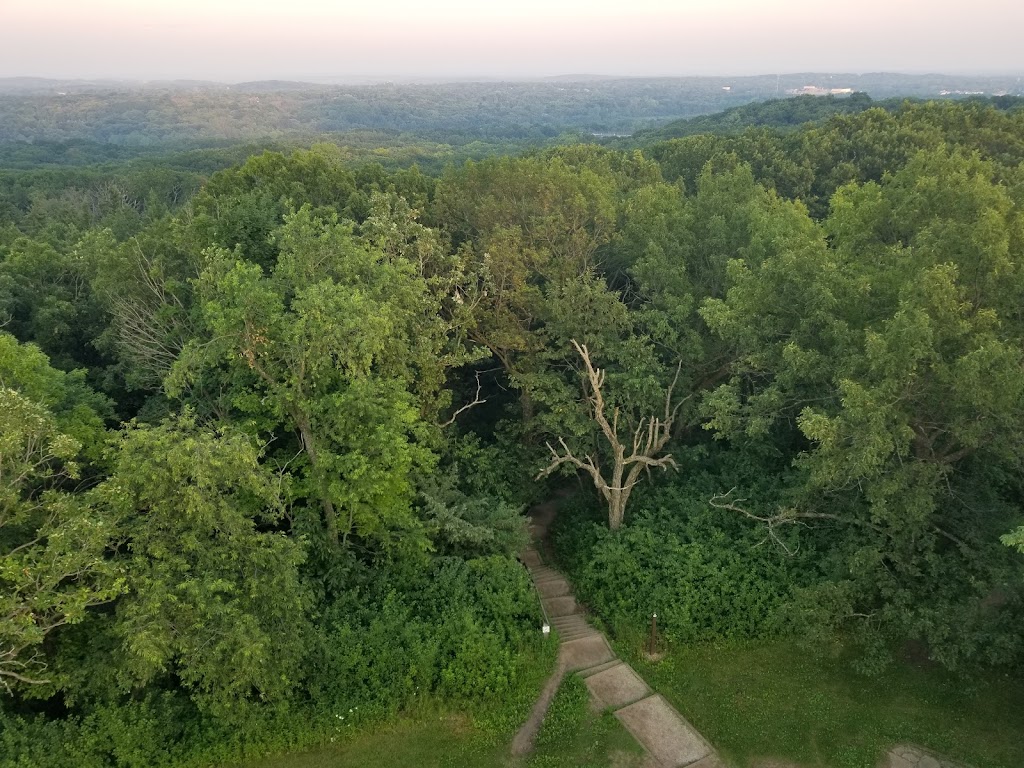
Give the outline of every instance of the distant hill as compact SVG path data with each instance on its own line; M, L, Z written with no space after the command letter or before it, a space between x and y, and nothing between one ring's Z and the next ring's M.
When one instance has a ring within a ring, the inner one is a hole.
M100 79L91 80L30 77L0 77L0 94L41 94L94 92L99 91L119 93L133 91L170 90L223 89L224 85L213 81L193 80L155 80L151 81Z
M745 77L608 78L579 74L540 81L462 82L423 84L332 85L270 80L229 84L200 81L78 81L36 78L0 78L0 142L87 142L143 147L188 147L220 142L258 142L365 130L409 134L446 144L475 141L548 141L564 134L616 141L641 130L636 141L650 142L702 132L737 132L753 125L791 127L837 114L862 110L884 98L960 98L971 93L998 96L1022 91L1015 76L972 77L933 75L799 73ZM786 93L837 93L858 93L841 98L827 96L778 101ZM724 111L724 115L698 122L694 118ZM771 99L776 101L747 109L742 106Z
M588 74L564 74L539 78L543 82L591 82L598 81L619 80L623 78L610 75Z
M924 101L919 98L893 98L874 100L866 93L856 92L848 96L819 96L803 95L746 104L715 113L674 121L658 127L637 131L626 141L616 143L622 146L644 146L663 141L702 134L735 135L748 129L761 127L783 132L794 131L807 124L821 122L838 115L856 114L871 108L880 108L890 111L896 110L910 103ZM959 100L982 104L1006 111L1024 108L1024 97L1006 95L985 97L971 96Z
M306 91L330 88L326 85L318 85L313 83L297 81L266 80L264 81L252 81L233 84L227 87L233 90L248 93L266 93Z
M795 129L807 123L820 121L839 114L855 114L871 107L898 104L901 100L874 101L867 93L856 92L848 96L818 96L804 95L745 104L716 113L675 121L659 127L638 131L631 138L631 143L645 144L700 134L712 134L725 135L739 133L751 127L769 127L780 130Z

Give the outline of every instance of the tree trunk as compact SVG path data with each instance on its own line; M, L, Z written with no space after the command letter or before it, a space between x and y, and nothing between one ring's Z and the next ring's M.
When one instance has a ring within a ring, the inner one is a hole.
M525 388L520 391L520 402L522 411L523 423L528 426L529 426L535 415L535 409L532 397Z
M308 418L303 414L294 414L299 430L302 444L308 456L319 490L322 507L324 528L329 542L336 549L339 545L339 537L337 515L333 503L328 494L325 481L318 458L318 453Z
M623 502L621 491L612 491L609 501L609 528L614 531L620 529L624 516L625 505Z

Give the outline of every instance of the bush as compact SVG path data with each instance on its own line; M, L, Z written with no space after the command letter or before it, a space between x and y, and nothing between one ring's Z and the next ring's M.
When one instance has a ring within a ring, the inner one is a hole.
M623 529L611 532L599 514L597 501L578 500L561 511L556 521L554 536L557 554L571 574L580 597L617 632L642 632L656 612L661 633L672 642L729 641L771 637L783 630L781 607L791 599L792 589L807 580L805 559L788 557L767 542L762 544L764 531L735 513L716 509L706 502L723 484L704 478L639 494Z
M420 570L390 570L381 566L353 574L354 588L343 591L318 619L317 641L305 660L306 686L289 700L278 703L240 702L227 721L222 711L217 717L202 711L181 689L163 690L155 683L137 695L86 704L62 720L0 709L0 768L149 768L179 768L232 762L322 743L355 726L380 720L426 699L444 698L447 706L466 707L484 730L507 735L524 719L540 685L554 661L555 643L543 641L536 595L522 566L506 556L469 559L437 557Z
M366 715L389 715L419 698L435 694L469 703L510 695L523 683L522 654L540 650L539 610L525 570L510 558L496 556L465 561L455 558L437 558L426 571L399 579L377 581L368 600L349 597L335 603L326 613L318 666L313 676L311 693L318 706L342 713L358 709Z

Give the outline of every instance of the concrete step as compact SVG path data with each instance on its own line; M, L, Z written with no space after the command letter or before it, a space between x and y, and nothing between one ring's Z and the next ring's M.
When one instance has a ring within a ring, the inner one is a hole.
M609 709L616 710L634 703L651 695L651 689L628 664L621 664L587 676L584 681L591 694L592 701L598 709Z
M579 613L580 609L574 597L569 596L557 597L541 600L548 617L555 618L567 616Z
M591 628L586 629L581 629L562 631L556 631L561 642L568 643L583 638L591 637L600 635L600 633Z
M615 655L602 634L596 634L561 644L560 657L562 663L567 671L573 671L590 668L616 659Z
M579 670L578 674L584 678L594 675L623 663L621 659L615 659L590 668Z
M536 574L531 574L532 580L538 585L554 581L564 581L564 577L556 572L552 573Z
M571 595L571 588L567 581L563 579L552 579L536 585L538 591L542 598L558 597Z
M586 622L582 614L575 614L568 617L559 617L551 620L551 626L559 632L564 634L566 632L585 629L592 629L591 625Z
M558 631L559 640L566 643L581 639L600 635L600 633L592 628L590 628L583 630L573 630L565 632Z
M520 553L519 558L521 562L529 568L542 565L542 559L540 553L535 549L526 549Z
M528 566L528 569L531 575L538 576L546 575L544 576L555 575L562 576L561 572L549 566L542 563L537 565Z
M563 636L567 633L571 632L588 631L597 631L596 629L586 622L567 624L561 624L555 623L557 620L552 620L551 626Z
M655 694L615 711L615 716L652 756L667 768L680 768L696 763L712 754L713 750L703 738L662 696Z
M557 569L556 569L549 565L542 562L536 565L528 566L531 573L558 573Z
M726 765L716 753L712 753L701 760L689 764L684 768L727 768Z

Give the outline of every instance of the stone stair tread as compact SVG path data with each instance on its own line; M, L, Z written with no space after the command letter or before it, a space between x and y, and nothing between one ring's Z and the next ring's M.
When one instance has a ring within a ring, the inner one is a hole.
M726 764L721 759L717 753L712 752L712 753L694 763L689 764L684 768L727 768Z
M562 579L534 579L534 586L540 591L541 587L548 585L554 584L558 584ZM541 595L542 599L545 595Z
M566 639L569 635L578 634L600 634L599 631L588 625L586 626L563 628L554 627L561 638Z
M598 709L619 709L646 698L652 694L650 687L628 664L622 663L588 675L585 679L585 683Z
M562 616L551 619L551 625L557 628L567 629L581 627L588 627L592 626L586 620L583 614L573 614L568 616Z
M554 579L552 578L565 579L558 571L549 571L537 568L530 570L530 575L533 580L536 581L544 579Z
M574 597L569 596L542 599L542 603L549 617L554 618L562 617L580 613L580 608Z
M599 634L599 631L587 625L586 626L564 627L553 627L554 629L564 641L571 635L580 635Z
M601 635L595 629L590 631L578 631L570 633L559 633L558 636L560 641L564 643L572 642L578 640Z
M581 627L580 629L568 630L555 630L563 642L568 643L583 637L590 637L602 634L592 627Z
M561 658L566 670L572 671L590 668L617 658L601 632L574 640L562 643L560 653Z
M580 637L588 637L592 635L598 635L602 634L592 627L576 627L566 630L561 630L555 627L555 632L557 632L560 640L564 643L570 642Z
M596 638L603 638L600 632L594 630L586 631L583 630L570 633L560 633L558 637L562 643L572 643L581 640L588 640Z
M551 617L550 623L557 628L567 629L571 628L590 627L591 625L587 622L584 614L580 613L563 615Z
M662 696L655 694L617 710L615 716L652 756L668 768L683 768L708 757L713 751L696 730L686 722Z
M549 583L553 582L562 583L568 585L568 581L562 576L558 574L547 574L539 575L531 574L532 580L536 583Z
M621 659L616 658L611 661L605 662L590 668L579 670L578 674L582 677L586 678L594 674L597 674L606 670L624 663Z
M571 589L567 582L563 579L553 579L535 585L542 598L546 598L568 596L572 594Z

